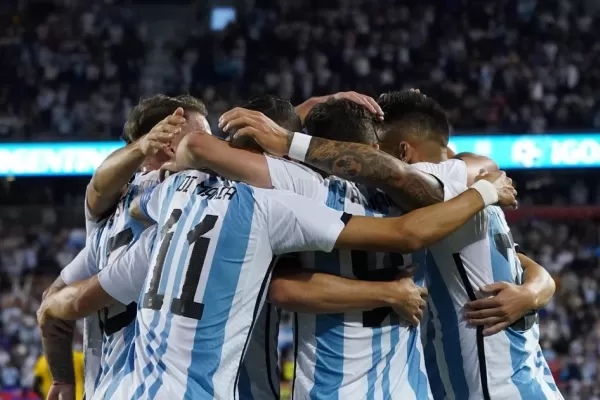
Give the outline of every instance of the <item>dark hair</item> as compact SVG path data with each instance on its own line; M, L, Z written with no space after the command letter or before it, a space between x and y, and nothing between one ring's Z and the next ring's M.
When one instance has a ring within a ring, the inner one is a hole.
M185 112L197 112L203 116L207 116L207 111L204 103L200 100L190 95L184 95L173 97L160 94L148 98L142 99L136 107L131 112L124 126L123 134L122 138L128 143L133 142L149 132L156 124L174 112L178 107L182 107Z
M418 92L407 90L402 91L395 91L387 93L381 95L377 101L384 113L384 129L392 124L402 126L401 132L409 132L421 138L435 140L446 146L449 140L450 128L449 123L446 115L441 105L431 98L424 95Z
M294 107L290 102L271 95L262 95L253 98L240 107L250 110L259 111L271 119L280 126L292 132L300 131L302 128L300 119L296 113Z
M334 99L329 99L328 101L319 104L314 107L308 115L305 121L305 127L309 134L321 138L340 141L367 144L373 144L376 140L376 130L379 124L375 116L370 113L361 105L345 99L338 100Z

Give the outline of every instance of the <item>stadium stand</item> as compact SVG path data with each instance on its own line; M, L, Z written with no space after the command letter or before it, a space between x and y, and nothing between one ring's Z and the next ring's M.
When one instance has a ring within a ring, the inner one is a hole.
M125 116L141 96L159 92L173 94L188 92L198 96L207 104L212 125L221 113L254 94L269 92L298 103L309 97L350 89L373 95L392 89L417 87L444 105L457 133L529 133L600 130L600 41L600 22L594 1L520 0L466 2L458 0L422 1L411 7L394 1L304 0L261 1L220 32L207 30L208 12L182 1L168 6L172 16L188 15L183 23L174 17L155 26L160 6L128 1L8 1L0 6L0 141L99 140L119 138ZM559 285L554 301L541 313L541 341L553 375L568 400L600 400L600 299L598 292L600 249L600 188L595 170L515 172L522 208L510 216L515 238L525 250L553 274ZM0 191L0 399L33 398L33 367L41 348L35 314L42 292L85 243L82 197L86 178L1 178ZM288 317L281 331L282 377L291 379L290 322Z

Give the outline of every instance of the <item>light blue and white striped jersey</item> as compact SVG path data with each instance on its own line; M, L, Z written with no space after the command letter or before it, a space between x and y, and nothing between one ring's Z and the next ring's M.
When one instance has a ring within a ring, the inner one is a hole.
M464 317L464 306L467 302L482 297L477 288L496 282L502 281L521 284L523 271L515 251L511 233L501 209L491 205L475 216L459 230L429 248L426 272L426 281L429 292L428 315L422 322L422 337L424 344L426 364L434 399L481 400L530 400L562 399L539 346L539 327L536 322L530 329L511 327L491 337L483 337L483 328L470 326ZM414 166L437 177L444 184L445 200L456 196L466 190L467 172L465 163L460 160L450 160L440 164L419 163Z
M349 312L341 314L298 314L295 329L296 342L294 392L294 399L394 399L407 400L432 398L425 369L419 328L411 328L387 307L365 312ZM358 215L375 216L397 216L402 214L382 192L367 189L334 177L325 179L311 170L295 163L267 157L272 183L275 188L291 190L335 209ZM305 266L340 276L365 280L393 280L400 270L412 264L425 265L425 252L404 255L398 254L370 253L358 251L335 251L329 254L321 253L303 254ZM423 283L422 269L416 278L417 283Z
M141 208L149 218L157 222L158 233L153 245L149 272L139 302L135 338L123 368L112 381L103 380L94 395L94 399L237 399L242 359L248 345L249 337L264 302L274 255L305 250L331 251L344 225L342 212L332 210L289 192L253 188L245 184L215 179L201 180L205 175L198 171L186 171L172 176L142 197Z
M119 355L133 336L136 307L135 303L129 305L117 304L99 311L97 315L86 318L84 322L84 359L85 393L92 393L102 374L110 373ZM93 231L88 233L87 246L94 257L97 269L96 273L104 268L123 254L129 246L137 240L145 228L141 223L130 217L129 212L129 207L132 200L148 188L157 184L159 180L159 171L136 173L116 205L114 213L108 218L100 223L94 223L86 203L86 227L94 227Z

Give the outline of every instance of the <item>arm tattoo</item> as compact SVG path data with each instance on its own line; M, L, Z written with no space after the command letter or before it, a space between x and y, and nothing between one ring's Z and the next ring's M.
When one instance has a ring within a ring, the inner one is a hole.
M75 325L75 321L65 321L52 318L47 321L46 326L42 327L42 344L46 358L53 380L57 382L70 383L74 383L74 369L72 347ZM63 289L66 285L62 278L58 277L48 289L44 293L44 298Z
M305 160L307 164L344 179L376 187L383 190L393 198L395 202L406 208L413 209L438 203L444 200L443 186L435 177L411 167L405 163L391 156L368 145L334 141L312 137Z

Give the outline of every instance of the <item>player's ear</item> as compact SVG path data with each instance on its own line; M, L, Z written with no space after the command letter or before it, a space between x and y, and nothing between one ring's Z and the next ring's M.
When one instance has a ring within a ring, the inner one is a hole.
M406 141L402 141L398 144L397 153L398 151L397 158L406 163L410 163L412 158L414 157L414 150L411 145L407 142Z

